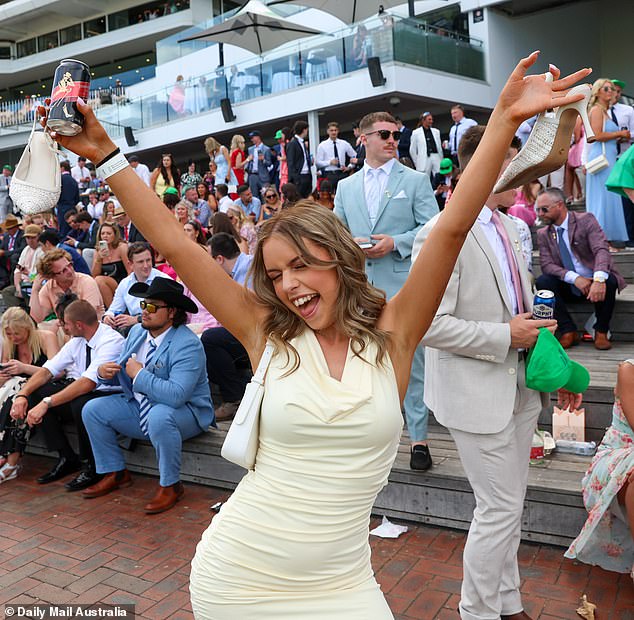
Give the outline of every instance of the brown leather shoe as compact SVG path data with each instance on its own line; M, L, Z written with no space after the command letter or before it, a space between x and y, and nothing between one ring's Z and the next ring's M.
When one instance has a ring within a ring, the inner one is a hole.
M501 620L533 620L523 611L518 613L509 615L501 615Z
M607 333L595 331L594 345L596 349L601 350L608 350L612 348L612 346L608 337Z
M126 469L119 471L106 474L98 483L91 486L82 491L83 498L89 499L99 497L111 493L111 492L120 488L129 486L133 483L128 469Z
M561 335L559 339L560 344L564 350L566 349L579 344L580 340L578 333L576 331L572 332L567 332Z
M157 514L165 511L173 507L184 494L184 487L180 481L167 487L159 486L159 489L153 498L144 508L146 514Z

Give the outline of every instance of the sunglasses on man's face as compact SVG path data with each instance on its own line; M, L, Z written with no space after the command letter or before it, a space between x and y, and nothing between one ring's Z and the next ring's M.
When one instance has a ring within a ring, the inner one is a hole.
M378 134L380 138L384 141L388 140L391 135L395 141L399 141L402 134L402 132L398 130L394 131L384 130L377 130L375 131L369 132L364 135L368 136L374 134Z
M169 307L166 305L159 305L142 300L139 305L141 309L151 314L156 313L159 309Z

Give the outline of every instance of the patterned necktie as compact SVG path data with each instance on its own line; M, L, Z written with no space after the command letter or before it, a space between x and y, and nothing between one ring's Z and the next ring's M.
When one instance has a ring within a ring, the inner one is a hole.
M568 271L575 271L574 263L563 236L565 232L564 228L557 228L558 240L558 247L563 267ZM582 292L575 286L571 285L572 292L577 296L581 296Z
M147 434L148 426L148 415L152 405L146 395L142 395L140 405L140 427L144 434ZM145 368L147 368L151 362L157 347L154 341L150 340L145 362Z
M491 218L500 237L503 243L504 248L511 275L512 284L514 289L519 313L524 313L523 295L522 292L520 275L508 235L498 212L494 211Z

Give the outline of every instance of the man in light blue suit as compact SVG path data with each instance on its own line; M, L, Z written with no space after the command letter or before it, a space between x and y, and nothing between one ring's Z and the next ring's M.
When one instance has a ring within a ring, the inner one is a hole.
M150 285L139 282L130 288L129 294L141 298L142 322L131 329L119 360L101 365L98 370L99 380L121 385L123 393L101 398L100 406L84 407L82 415L94 452L97 472L104 474L102 481L82 491L85 498L99 497L131 483L131 477L125 466L125 460L117 442L117 432L136 439L149 439L156 450L160 476L160 486L155 496L145 507L145 513L152 514L162 512L174 506L184 492L180 477L182 441L202 433L215 422L206 369L204 350L200 341L185 324L187 312L196 313L198 308L183 292L182 285L168 278L155 278Z
M416 235L422 226L439 211L428 176L405 167L396 159L399 133L395 119L389 113L379 112L366 115L360 122L361 139L366 148L366 158L362 170L347 179L340 181L336 195L334 212L342 219L366 254L366 271L369 281L375 286L385 291L388 299L396 295L405 282L411 265L411 250ZM424 471L432 466L432 462L426 440L427 436L428 411L423 401L424 381L424 349L419 345L414 356L409 385L404 402L404 406L411 443L410 468Z

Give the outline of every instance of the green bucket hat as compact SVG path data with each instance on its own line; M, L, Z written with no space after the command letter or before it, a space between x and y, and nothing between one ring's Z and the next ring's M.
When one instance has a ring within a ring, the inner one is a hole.
M444 175L451 173L453 169L453 161L449 158L445 158L441 160L439 170L441 174L446 174Z
M526 384L528 388L543 392L553 392L563 387L573 393L582 393L588 388L590 377L588 370L576 361L571 360L554 335L545 328L540 328L538 338L535 344L529 352L526 367Z
M278 130L275 134L274 139L278 140L283 138L283 134L282 130Z
M168 194L179 195L178 190L174 187L169 187L164 191L163 195Z
M620 87L622 90L625 89L626 85L622 80L616 79L611 79L610 81L614 84Z
M11 171L9 172L13 172L13 167L10 165L6 164L4 165L3 166L3 170L5 169Z

